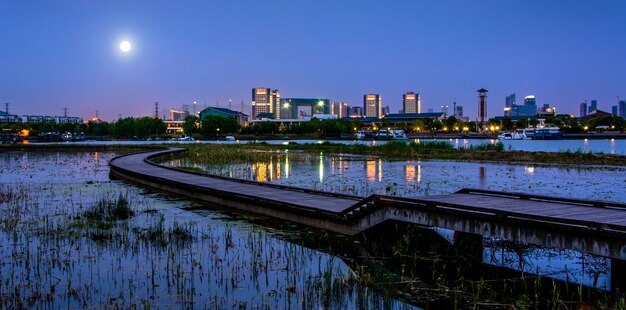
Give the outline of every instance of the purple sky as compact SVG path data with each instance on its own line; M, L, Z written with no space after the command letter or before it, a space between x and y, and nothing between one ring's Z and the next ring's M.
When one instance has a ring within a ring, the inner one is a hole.
M501 115L505 97L515 91L519 102L527 95L536 95L538 104L550 103L561 113L578 114L578 104L586 99L597 99L601 110L610 111L619 96L626 99L626 0L593 1L298 1L15 1L0 1L0 103L9 102L11 114L62 115L65 106L70 114L90 118L98 110L101 118L112 121L118 117L152 115L154 108L153 102L159 101L162 109L175 108L198 101L198 110L206 105L226 107L228 98L233 100L233 108L238 110L242 98L249 113L251 87L279 88L283 97L326 98L361 106L363 93L378 93L394 113L401 109L401 95L407 91L421 92L423 111L456 101L472 119L476 117L477 103L476 90L483 87L489 90L488 116ZM134 47L129 54L120 53L119 44L124 38L130 40Z

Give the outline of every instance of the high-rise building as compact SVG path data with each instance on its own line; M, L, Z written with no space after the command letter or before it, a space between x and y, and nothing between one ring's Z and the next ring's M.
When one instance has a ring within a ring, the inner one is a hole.
M588 108L586 100L585 102L580 103L579 113L579 117L583 117L587 116L588 112Z
M624 100L620 100L618 104L618 116L624 118L626 118L626 101Z
M520 105L516 104L512 105L511 112L511 117L524 117L531 118L537 116L537 112L536 99L532 94L528 96L524 97L524 105Z
M516 94L514 93L506 97L505 101L504 116L506 117L510 117L511 115L511 110L513 105L516 105Z
M596 111L597 109L597 100L591 100L591 105L589 107L588 114L590 114Z
M457 105L457 104L455 101L453 104L453 110L454 116L458 119L463 118L463 106Z
M365 117L369 117L382 118L382 103L381 96L377 94L368 94L364 95L364 99L363 108Z
M619 116L618 113L618 106L616 105L614 106L612 106L612 114L614 117Z
M386 106L382 108L382 116L384 116L390 114L390 110L389 106Z
M485 123L487 119L487 94L488 90L482 88L478 90L477 89L478 95L478 121L481 123Z
M363 107L355 106L350 106L352 107L348 107L348 113L349 117L353 117L358 118L363 116Z
M524 98L524 105L531 105L536 107L536 99L534 95L529 95Z
M278 90L272 90L269 88L252 88L252 116L254 119L258 115L262 113L269 113L274 114L274 118L279 119L280 117L280 94Z
M346 102L333 102L331 105L331 114L337 115L338 118L343 118L348 116L348 106Z
M420 93L408 92L404 94L403 95L403 113L421 113L421 104Z

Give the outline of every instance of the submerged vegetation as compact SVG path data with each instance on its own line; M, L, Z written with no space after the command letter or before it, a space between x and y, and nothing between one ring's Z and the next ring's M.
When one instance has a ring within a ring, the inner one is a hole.
M7 164L0 174L0 308L307 308L410 308L402 300L421 307L453 309L478 308L507 309L626 308L624 293L607 291L597 280L608 275L607 260L584 257L581 271L565 270L566 280L544 277L546 273L525 268L517 270L505 264L484 263L485 253L519 253L518 266L527 265L529 248L501 242L485 242L479 237L456 235L452 242L433 230L411 225L387 223L354 238L244 214L218 211L217 206L204 205L142 190L118 181L109 181L107 163L116 153L94 152L31 153L21 157L18 152L0 153ZM319 162L323 154L341 154L346 160L379 159L370 161L377 170L381 158L418 160L453 155L458 159L463 155L494 158L494 154L511 155L498 145L456 150L445 142L430 143L390 143L373 147L329 144L270 146L265 144L243 145L191 145L188 157L200 162L228 166L232 163L246 163L287 156L294 162ZM593 277L592 284L577 284L574 279ZM539 249L548 261L558 254Z

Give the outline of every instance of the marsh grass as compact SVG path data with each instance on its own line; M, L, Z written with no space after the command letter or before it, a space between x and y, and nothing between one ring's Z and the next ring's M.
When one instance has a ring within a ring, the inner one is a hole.
M213 211L200 211L197 205L185 212L191 203L164 195L149 193L117 181L109 182L102 170L111 156L101 152L97 160L89 160L86 165L74 160L67 164L72 155L41 154L39 167L34 155L29 154L30 168L24 173L21 167L1 172L10 174L15 182L0 185L5 198L0 202L0 223L11 222L0 229L0 308L89 308L93 309L180 308L328 308L355 309L364 304L378 309L386 305L395 308L405 308L404 304L355 284L354 276L342 261L320 252L276 237L271 231ZM65 173L80 181L72 183L58 177ZM42 182L37 176L51 178Z
M622 155L587 153L581 151L551 152L544 152L506 151L502 143L487 143L468 147L456 148L449 142L443 141L410 142L410 143L390 141L388 143L370 146L361 144L346 145L327 142L320 144L295 144L281 145L259 144L217 145L205 144L189 145L189 150L188 158L194 162L204 164L253 162L258 161L265 161L272 157L286 151L293 155L294 161L304 161L311 160L304 153L314 154L337 155L344 155L349 154L381 157L386 160L404 160L408 159L417 160L437 159L443 160L479 161L536 163L557 164L597 165L626 166L626 156Z

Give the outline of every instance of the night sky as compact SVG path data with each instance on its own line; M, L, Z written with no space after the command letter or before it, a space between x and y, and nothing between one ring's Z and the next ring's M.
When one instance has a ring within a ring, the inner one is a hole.
M421 92L423 112L456 102L465 107L465 114L475 119L477 110L476 90L483 87L489 90L488 116L502 115L505 96L515 92L519 103L527 95L536 95L538 106L548 102L560 112L578 115L578 105L584 100L598 99L599 109L610 112L619 95L626 100L626 1L336 1L20 1L1 0L0 5L0 103L9 102L12 114L62 115L64 106L73 115L91 119L98 109L101 118L110 121L119 117L152 115L157 100L163 110L197 102L199 111L205 105L226 107L228 99L233 99L233 109L239 110L242 98L249 114L252 87L278 88L283 97L326 98L360 106L365 93L379 93L392 112L400 110L402 94L407 91ZM119 43L126 38L133 46L129 53L121 53Z

